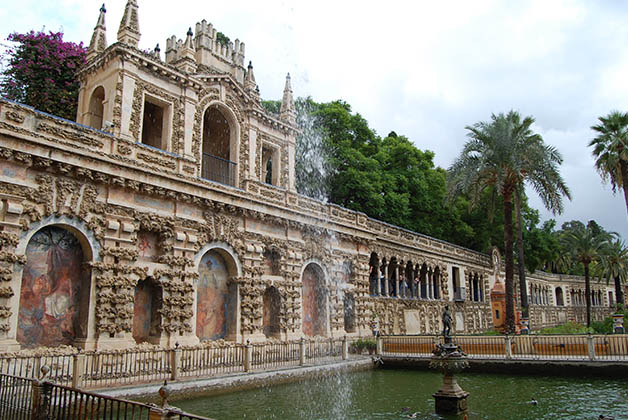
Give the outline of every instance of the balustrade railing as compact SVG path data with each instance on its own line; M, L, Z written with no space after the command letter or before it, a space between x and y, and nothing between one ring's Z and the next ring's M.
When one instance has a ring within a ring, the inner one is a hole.
M601 361L628 362L628 335L531 335L509 336L481 336L455 335L455 341L467 355L471 359L494 359L548 361ZM426 358L431 357L435 344L443 341L441 336L386 336L380 337L383 356L392 356Z
M241 345L234 346L214 347L186 348L181 350L181 356L180 362L178 370L180 377L205 377L242 372L244 371L244 364L245 346Z
M0 356L0 374L6 374L18 377L37 378L41 367L45 365L49 367L48 380L57 384L88 389L108 388L113 386L160 382L185 378L207 377L260 370L280 368L315 363L323 363L341 360L348 357L348 339L326 339L324 340L307 340L284 342L272 342L249 344L231 344L216 346L201 345L193 347L164 349L162 348L117 350L113 351L89 351L57 356Z
M203 152L201 174L202 178L218 182L226 185L235 186L236 173L237 163Z

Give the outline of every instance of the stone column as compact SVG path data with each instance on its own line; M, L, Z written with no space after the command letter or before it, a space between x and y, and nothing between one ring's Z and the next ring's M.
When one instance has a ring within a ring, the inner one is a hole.
M390 296L389 284L388 273L388 269L389 263L388 261L384 267L384 288L385 288L384 292L385 296Z
M375 275L375 279L377 286L376 290L378 296L381 296L382 292L381 287L381 273L379 267L379 265L378 265L374 267Z
M433 282L432 280L433 274L431 270L428 270L426 274L426 282L427 282L426 286L427 292L427 298L431 300L432 298L433 300Z
M395 285L396 297L398 298L402 297L400 295L400 288L399 269L399 263L397 263L395 267Z

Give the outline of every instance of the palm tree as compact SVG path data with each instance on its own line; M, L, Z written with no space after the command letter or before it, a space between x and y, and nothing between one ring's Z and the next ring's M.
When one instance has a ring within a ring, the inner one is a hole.
M529 318L529 306L526 281L525 256L523 242L523 228L521 216L521 201L524 194L522 186L521 184L514 195L515 218L517 233L517 250L518 272L519 280L521 305L523 318Z
M622 241L618 239L610 243L601 251L600 262L597 267L600 279L605 278L607 282L612 278L615 284L615 290L616 302L618 306L625 304L624 295L622 289L622 285L626 282L628 275L628 249Z
M492 115L490 122L481 122L466 127L468 139L460 155L448 170L448 200L452 201L460 194L469 194L472 206L478 203L484 190L493 186L496 193L502 196L504 208L504 224L506 307L506 333L515 332L513 265L513 196L518 188L527 182L540 196L546 207L556 214L562 211L562 195L570 197L569 191L559 172L558 168L562 161L560 153L554 148L545 144L541 136L534 133L530 128L534 121L532 117L521 118L517 112L511 111L507 114Z
M591 127L595 132L600 133L588 145L593 147L592 155L596 158L595 166L602 178L604 182L610 181L614 194L619 189L623 189L627 210L628 212L628 113L622 113L618 111L613 111L605 117L599 117L600 124Z
M571 230L565 232L562 237L564 249L571 253L572 259L576 262L582 263L584 267L585 285L586 319L587 327L590 327L591 319L591 298L589 265L594 262L599 260L604 249L615 234L597 229L590 222L586 227L582 226L578 226Z

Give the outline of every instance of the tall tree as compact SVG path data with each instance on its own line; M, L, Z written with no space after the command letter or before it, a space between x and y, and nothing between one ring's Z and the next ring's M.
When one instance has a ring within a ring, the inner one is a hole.
M609 243L601 250L600 263L597 267L598 274L600 279L606 279L607 284L610 278L614 280L616 303L619 305L625 305L625 299L622 287L626 282L628 275L628 249L622 241L618 239Z
M596 159L595 166L604 181L609 181L612 187L614 193L619 189L623 189L627 210L628 212L628 113L624 113L617 111L613 111L604 117L599 117L600 124L591 127L598 135L588 145L593 148L592 154Z
M15 43L14 48L9 48L2 58L7 61L0 83L0 93L6 98L32 106L39 110L71 120L75 120L78 97L79 82L76 76L76 70L85 63L86 51L82 44L78 44L63 41L63 32L49 33L31 31L24 34L13 33L7 39Z
M598 261L604 248L614 235L597 228L596 224L589 223L586 227L583 225L576 225L574 228L564 232L562 238L564 249L570 252L572 259L584 265L585 289L586 317L587 327L590 327L591 319L591 305L590 272L590 264L596 261Z
M468 139L460 155L449 169L448 184L448 199L452 200L459 195L466 193L470 195L472 205L477 203L485 189L492 187L503 198L504 218L504 245L506 296L506 333L515 332L513 265L513 196L518 188L525 183L529 183L539 195L547 208L555 213L562 212L562 196L570 197L569 191L559 172L559 166L562 162L562 157L556 149L545 144L541 136L533 132L530 128L534 121L532 117L521 118L517 112L511 111L507 114L492 115L490 122L481 122L466 127Z
M517 239L517 260L521 302L522 313L522 317L529 318L529 306L527 290L526 277L525 257L523 239L523 226L521 214L521 206L522 196L524 193L522 184L516 190L514 194L514 200L516 217Z

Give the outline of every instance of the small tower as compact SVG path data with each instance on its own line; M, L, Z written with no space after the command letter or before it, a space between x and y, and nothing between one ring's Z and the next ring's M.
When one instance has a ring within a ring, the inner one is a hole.
M100 10L100 14L91 39L87 54L87 59L88 61L94 58L99 54L103 52L107 47L106 33L105 16L106 10L104 2Z
M280 111L280 119L285 122L292 125L296 125L296 112L293 99L293 92L291 86L291 78L288 72L286 79Z
M138 15L138 5L136 0L128 0L126 5L124 14L121 21L117 36L117 41L136 48L137 48L139 43L140 37Z

